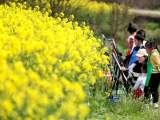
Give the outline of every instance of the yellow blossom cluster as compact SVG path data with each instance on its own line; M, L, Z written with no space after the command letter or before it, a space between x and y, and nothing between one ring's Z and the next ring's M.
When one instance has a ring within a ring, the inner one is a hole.
M97 13L103 10L107 12L108 12L112 9L112 5L108 3L100 2L89 0L9 0L5 1L5 3L16 2L19 6L21 2L22 3L26 5L27 6L38 9L42 12L48 11L46 12L50 13L53 12L54 10L54 12L58 10L62 11L65 11L66 6L67 7L71 7L70 10L78 7L82 7L87 10L91 11L95 13ZM57 8L55 8L56 6ZM54 9L58 9L56 10ZM68 10L67 12L69 12Z
M0 6L0 82L0 119L5 120L10 120L8 119L17 120L58 120L62 119L69 120L83 120L89 112L89 108L86 103L86 92L83 87L89 84L94 84L96 80L100 80L103 76L102 69L108 62L107 57L103 55L105 49L103 49L101 41L95 37L92 31L86 26L80 27L77 23L64 18L57 17L57 18L48 17L48 14L43 14L36 10L24 10L25 6L12 4L11 6L5 5Z

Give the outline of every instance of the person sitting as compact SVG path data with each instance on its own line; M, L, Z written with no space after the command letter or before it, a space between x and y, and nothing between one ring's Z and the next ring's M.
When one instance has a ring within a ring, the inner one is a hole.
M140 49L136 55L138 58L138 63L140 64L136 64L135 67L135 68L138 67L136 68L140 67L138 68L142 71L141 72L138 77L138 78L133 88L134 93L134 97L137 98L138 98L143 95L143 93L145 84L147 69L147 57L148 55L145 49Z

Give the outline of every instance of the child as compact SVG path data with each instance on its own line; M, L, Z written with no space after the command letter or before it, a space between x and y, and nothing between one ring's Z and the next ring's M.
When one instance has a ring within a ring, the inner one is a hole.
M127 30L130 34L130 35L127 40L128 46L129 49L127 50L126 54L126 58L125 62L126 66L128 65L128 61L133 49L135 45L134 43L134 39L136 34L137 29L135 25L133 23L129 23Z
M136 55L136 56L138 59L138 61L136 62L134 67L132 71L139 73L138 77L135 84L133 88L134 93L134 97L137 98L138 98L143 94L144 86L146 78L147 66L147 57L148 55L145 49L140 49Z
M134 37L133 43L134 41L133 45L134 44L131 50L130 49L130 53L129 51L126 56L126 64L130 64L131 63L127 63L128 61L129 62L131 55L135 53L132 53L134 51L135 52L135 48L139 50L139 45L137 45L137 44L141 43L139 44L144 47L141 48L144 48L145 40L145 35L146 37L145 32L143 29L139 29L141 30L137 31L136 35ZM137 42L138 39L138 43ZM136 51L137 51L137 50L136 49ZM135 56L135 58L136 58L136 57Z
M136 34L141 34L139 35L143 36L144 40L143 41L143 46L145 46L146 41L145 40L146 34L144 30L143 29L139 29L141 30L138 30Z
M128 28L129 29L127 29L130 34L131 34L128 38L127 40L129 49L132 50L134 46L134 40L136 33L137 29L135 24L131 23L129 23Z
M159 94L158 89L160 82L160 56L158 50L157 51L156 46L154 42L148 41L145 45L147 52L149 55L147 63L147 77L146 79L144 93L145 91L145 98L149 99L150 97L150 95L152 95L153 101L152 100L154 108L158 108Z
M144 37L140 34L136 34L135 39L135 46L130 56L129 61L128 67L134 63L138 61L138 59L136 55L137 53L140 49L144 49L143 43Z
M136 82L133 88L134 93L134 97L137 98L141 97L143 94L145 83L146 78L147 66L146 64L143 64L141 68L142 73L141 73Z
M129 77L128 78L128 79L131 83L131 85L134 85L136 80L137 80L137 79L139 75L140 72L141 74L141 69L139 64L142 64L138 62L138 57L135 55L137 54L139 50L144 49L143 43L144 37L142 34L136 34L135 39L135 46L131 54L128 58L128 67L127 65L128 69L128 73L124 74ZM134 73L139 73L137 74L132 74Z

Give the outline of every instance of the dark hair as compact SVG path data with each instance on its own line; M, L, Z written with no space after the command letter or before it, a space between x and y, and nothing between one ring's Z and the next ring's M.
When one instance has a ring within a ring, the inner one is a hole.
M154 41L153 40L151 41L147 41L145 45L146 48L156 48L156 45Z
M143 29L139 29L141 30L137 31L137 34L141 35L143 37L143 41L145 39L146 35L145 31Z
M151 40L146 42L145 47L147 48L151 48L159 50L157 51L160 52L160 50L158 49L157 40L159 39L152 38Z
M141 42L143 42L144 38L141 34L136 34L135 39L136 39Z
M130 34L131 34L137 31L137 29L136 25L131 22L128 24L128 28L127 29Z

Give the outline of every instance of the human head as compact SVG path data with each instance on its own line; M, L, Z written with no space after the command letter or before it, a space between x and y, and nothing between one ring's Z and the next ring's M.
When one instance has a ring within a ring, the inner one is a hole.
M143 41L145 39L146 35L145 31L142 29L141 29L137 31L137 34L141 35L143 37Z
M152 50L156 48L155 42L153 41L147 41L145 45L146 50L149 55L152 51Z
M137 31L137 29L136 25L131 22L128 24L128 28L127 29L130 34L132 34Z
M135 39L135 45L138 46L143 43L144 38L143 35L139 34L136 34Z

